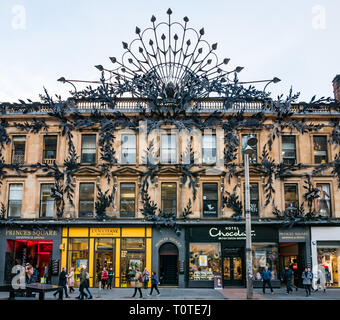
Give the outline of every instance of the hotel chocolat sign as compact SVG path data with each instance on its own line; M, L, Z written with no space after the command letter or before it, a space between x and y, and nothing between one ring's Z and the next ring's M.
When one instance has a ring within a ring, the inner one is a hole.
M227 226L223 227L211 227L208 232L210 237L212 238L216 238L218 240L228 240L232 241L239 240L246 240L246 232L244 227L238 226ZM255 230L251 230L251 234L252 238L256 236Z

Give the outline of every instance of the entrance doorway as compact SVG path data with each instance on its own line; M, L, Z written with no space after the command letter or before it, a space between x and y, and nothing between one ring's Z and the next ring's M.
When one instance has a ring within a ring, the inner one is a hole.
M115 273L114 256L114 239L96 239L96 250L95 269L96 273L95 282L95 286L99 286L99 282L103 268L105 267L108 272L111 267ZM115 284L114 278L111 285L114 286Z
M223 286L244 286L244 273L243 258L243 254L241 248L224 248L223 253Z
M165 243L160 247L159 252L159 269L160 267L159 273L160 285L177 286L178 284L178 249L174 244L170 243Z

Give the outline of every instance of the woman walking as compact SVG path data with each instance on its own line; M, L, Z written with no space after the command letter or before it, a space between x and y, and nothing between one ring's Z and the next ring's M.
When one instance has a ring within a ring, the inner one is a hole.
M155 271L152 272L151 281L151 289L150 294L151 296L154 288L157 292L157 295L160 295L160 293L158 289L158 285L159 283L158 278Z
M71 293L75 292L74 287L73 289L74 285L74 269L75 268L71 267L70 271L67 275L68 283L69 291L70 295Z
M150 274L146 267L145 268L142 274L144 288L146 291L147 287L149 280Z
M302 278L304 287L306 291L306 297L310 295L311 295L311 290L313 275L310 271L310 269L306 267L304 272L302 274Z
M102 289L105 289L106 284L108 276L108 273L105 267L104 267L102 272L101 275L101 279Z
M114 274L113 269L111 266L108 272L108 277L107 288L108 290L110 286L110 289L112 289L112 285Z
M318 271L317 276L318 274L317 285L316 290L314 291L318 291L319 288L325 292L326 290L326 282L325 267L324 269L323 265L319 265Z
M141 299L142 297L142 293L141 289L143 282L142 273L138 270L140 269L136 269L135 280L135 288L134 293L132 297L136 297L135 296L137 292L138 289L140 296Z

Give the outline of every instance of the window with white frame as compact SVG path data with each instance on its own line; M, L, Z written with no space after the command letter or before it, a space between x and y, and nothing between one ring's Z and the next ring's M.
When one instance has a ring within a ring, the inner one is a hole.
M123 136L122 134L121 154L121 163L126 164L135 164L136 162L136 135L134 134L124 134Z
M161 162L164 163L176 163L177 161L177 150L176 135L172 134L162 134L161 137Z
M10 184L9 187L8 207L8 217L20 217L21 215L22 196L23 186L22 184Z
M82 143L81 158L81 162L84 163L89 163L94 164L96 161L96 135L94 134L85 134L83 135L82 136Z
M216 163L216 135L203 135L202 138L202 162L205 164L212 164Z

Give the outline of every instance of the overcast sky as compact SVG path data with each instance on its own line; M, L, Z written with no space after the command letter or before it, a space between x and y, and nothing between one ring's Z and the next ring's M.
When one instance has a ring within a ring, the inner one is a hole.
M265 79L279 77L282 81L267 88L275 97L281 93L287 94L291 85L295 92L301 91L300 100L305 101L314 96L333 96L332 81L336 74L340 74L340 0L287 0L283 1L263 0L242 0L238 1L224 0L157 0L102 0L98 1L78 0L60 0L56 1L36 0L1 0L0 5L0 101L16 101L23 98L38 100L45 86L51 94L60 94L65 98L71 88L55 81L60 78L97 80L100 75L94 65L101 64L111 68L110 56L120 57L123 52L122 41L129 42L135 38L135 27L145 28L151 26L150 17L155 14L157 21L167 21L166 11L169 7L173 10L172 20L181 20L185 16L190 17L189 26L198 29L204 27L206 40L211 43L218 42L217 54L222 59L226 57L231 59L230 66L245 66L239 76L242 81Z

